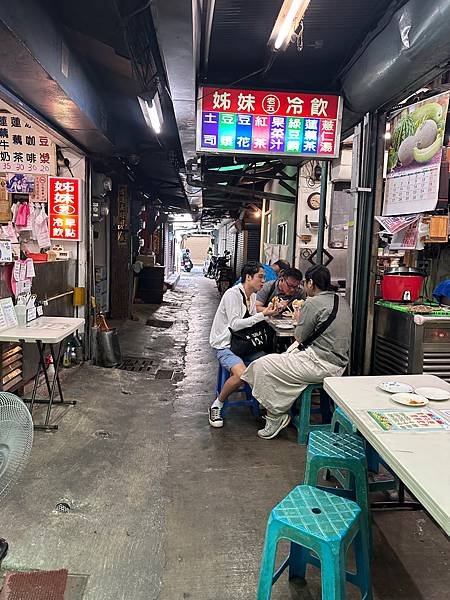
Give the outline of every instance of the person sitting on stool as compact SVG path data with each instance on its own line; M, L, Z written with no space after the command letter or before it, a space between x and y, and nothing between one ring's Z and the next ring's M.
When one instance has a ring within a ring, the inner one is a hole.
M214 318L210 335L210 343L221 366L230 371L231 375L225 383L219 395L209 409L209 422L212 427L223 427L222 408L226 399L242 385L241 376L246 368L243 359L232 352L230 347L231 343L231 335L230 330L237 331L250 327L270 316L279 314L280 308L267 307L261 312L256 312L256 293L262 288L265 278L263 266L260 262L252 261L245 264L241 272L241 283L227 290L222 297ZM248 360L253 360L262 354L261 353L245 358ZM247 311L251 316L244 318ZM245 305L243 300L245 294Z

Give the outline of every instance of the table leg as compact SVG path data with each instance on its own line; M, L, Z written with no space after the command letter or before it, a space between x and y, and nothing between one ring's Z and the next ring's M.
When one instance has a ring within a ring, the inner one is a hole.
M398 500L376 501L371 503L371 509L379 511L382 510L420 510L424 508L421 503L416 500L405 500L405 487L403 483L399 480L398 495Z
M54 364L58 364L58 367L60 362L60 357L62 353L63 343L65 346L65 339L64 341L60 343L58 353L58 360L56 359L54 351L53 345L50 345L50 350ZM59 403L64 403L64 401L62 389L59 377L59 375L56 379L60 399ZM55 360L57 360L57 363L55 363ZM56 369L55 371L55 376L56 374ZM59 373L59 369L58 368L58 373ZM73 404L72 401L71 404Z
M62 350L64 346L64 341L59 344L58 352L55 354L54 348L52 344L49 344L50 352L54 362L54 375L51 384L48 378L48 374L45 370L45 361L43 360L46 383L49 395L48 400L40 399L34 399L34 403L47 404L46 418L45 419L44 425L35 425L35 429L49 431L58 429L58 425L50 425L50 420L51 412L54 401L56 386L58 386L58 390L60 397L58 404L75 405L77 401L64 401L59 375ZM45 345L41 345L40 353L42 350L42 356Z
M39 354L39 360L38 367L36 372L30 404L30 413L33 413L34 404L36 403L36 397L40 374L42 370L44 375L47 389L50 395L50 384L46 368L44 351L45 353L45 345L39 339L36 342Z

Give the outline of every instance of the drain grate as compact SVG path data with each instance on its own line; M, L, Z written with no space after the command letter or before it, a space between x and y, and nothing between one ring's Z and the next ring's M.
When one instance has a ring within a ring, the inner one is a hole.
M172 379L174 374L174 370L164 369L159 369L155 375L155 379L171 380Z
M65 501L61 501L63 502L59 502L55 507L55 510L60 513L69 513L71 509L71 507L69 503Z
M139 357L125 357L120 365L117 366L118 369L132 372L143 373L148 373L153 372L155 368L154 366L155 362L151 359Z
M153 318L146 320L146 325L158 328L167 328L165 329L172 327L173 323L173 321L169 321Z
M94 436L101 439L110 439L113 437L111 432L109 431L104 430L100 430L95 432Z

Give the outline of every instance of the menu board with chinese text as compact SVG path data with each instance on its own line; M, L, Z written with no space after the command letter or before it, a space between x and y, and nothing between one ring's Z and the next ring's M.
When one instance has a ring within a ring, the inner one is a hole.
M33 122L20 114L6 109L6 104L0 103L0 172L31 174L45 174L49 175L56 172L56 146L47 133Z
M235 154L237 153L248 154L300 156L327 158L338 158L341 122L342 104L340 96L324 94L311 94L203 87L199 91L197 119L197 151L203 152Z

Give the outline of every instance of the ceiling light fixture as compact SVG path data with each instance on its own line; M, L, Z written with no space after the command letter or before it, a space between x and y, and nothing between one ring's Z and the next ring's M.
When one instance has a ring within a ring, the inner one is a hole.
M283 4L280 11L269 39L268 45L276 52L285 50L289 44L294 33L298 27L308 7L310 0L284 0Z
M146 95L137 96L145 120L147 125L153 129L158 136L161 133L163 118L160 99L157 91L153 97Z

